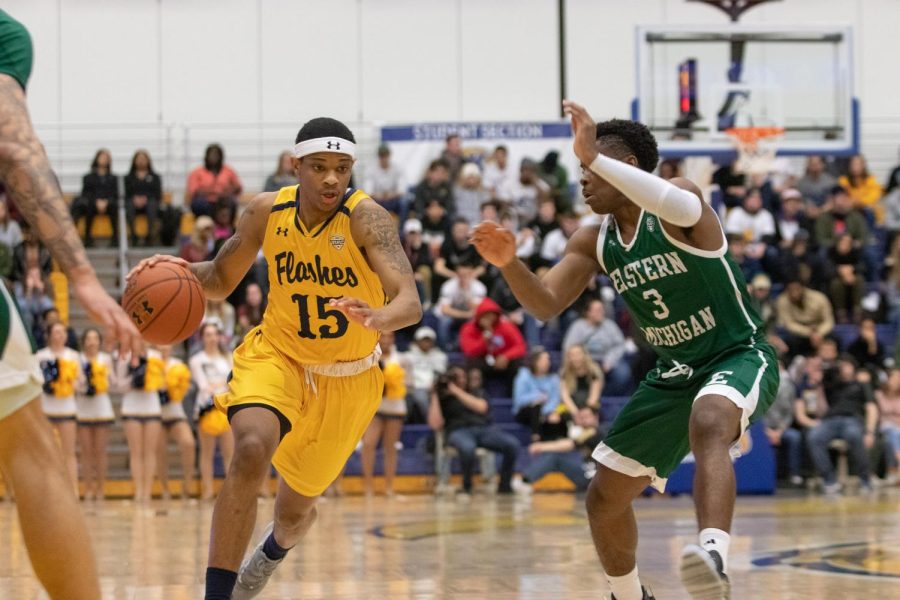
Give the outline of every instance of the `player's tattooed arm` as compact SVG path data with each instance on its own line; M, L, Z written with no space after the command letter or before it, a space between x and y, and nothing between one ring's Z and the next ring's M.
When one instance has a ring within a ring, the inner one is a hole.
M364 200L353 211L351 217L351 232L354 240L364 251L369 264L378 276L390 301L384 308L374 309L370 327L382 330L395 330L418 322L422 315L422 309L415 283L414 273L400 242L397 227L389 213L381 206L370 200Z
M92 276L93 272L67 206L64 201L56 178L50 167L48 159L30 124L24 95L16 82L11 77L1 77L0 82L0 176L19 209L64 272L71 278L76 279L81 276Z
M243 211L234 234L224 242L213 260L200 263L191 263L190 268L200 282L207 297L215 300L224 299L232 292L254 262L262 245L269 213L275 197L275 193L264 193L256 196Z

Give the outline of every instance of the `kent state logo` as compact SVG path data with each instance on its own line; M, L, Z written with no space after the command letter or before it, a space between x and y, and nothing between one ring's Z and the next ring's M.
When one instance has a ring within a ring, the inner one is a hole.
M752 560L752 564L759 567L764 567L780 565L801 569L839 574L900 579L900 540L887 540L876 543L860 542L830 545L815 548L795 549L772 553Z

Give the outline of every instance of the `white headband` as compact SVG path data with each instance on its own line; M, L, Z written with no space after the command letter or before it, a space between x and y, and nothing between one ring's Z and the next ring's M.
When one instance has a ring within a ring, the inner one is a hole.
M294 149L294 157L301 158L312 153L323 152L330 152L348 155L355 160L355 151L356 145L348 140L338 137L330 136L311 139L295 144Z

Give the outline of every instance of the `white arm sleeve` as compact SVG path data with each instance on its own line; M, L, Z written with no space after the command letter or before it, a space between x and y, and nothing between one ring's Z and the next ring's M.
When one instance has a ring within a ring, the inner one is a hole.
M691 227L699 221L702 214L702 200L693 193L679 188L665 180L621 161L609 158L601 154L590 164L590 169L614 186L630 200L642 208L668 222L680 227Z

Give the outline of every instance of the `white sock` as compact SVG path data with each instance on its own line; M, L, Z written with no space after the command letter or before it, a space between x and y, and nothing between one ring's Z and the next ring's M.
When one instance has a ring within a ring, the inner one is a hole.
M631 572L622 576L614 576L606 575L610 587L613 594L617 600L642 600L643 593L639 579L637 566Z
M730 534L722 530L714 528L707 528L700 531L699 536L699 545L705 550L710 551L714 550L718 552L723 562L723 571L727 573L728 569L728 554L730 542Z

